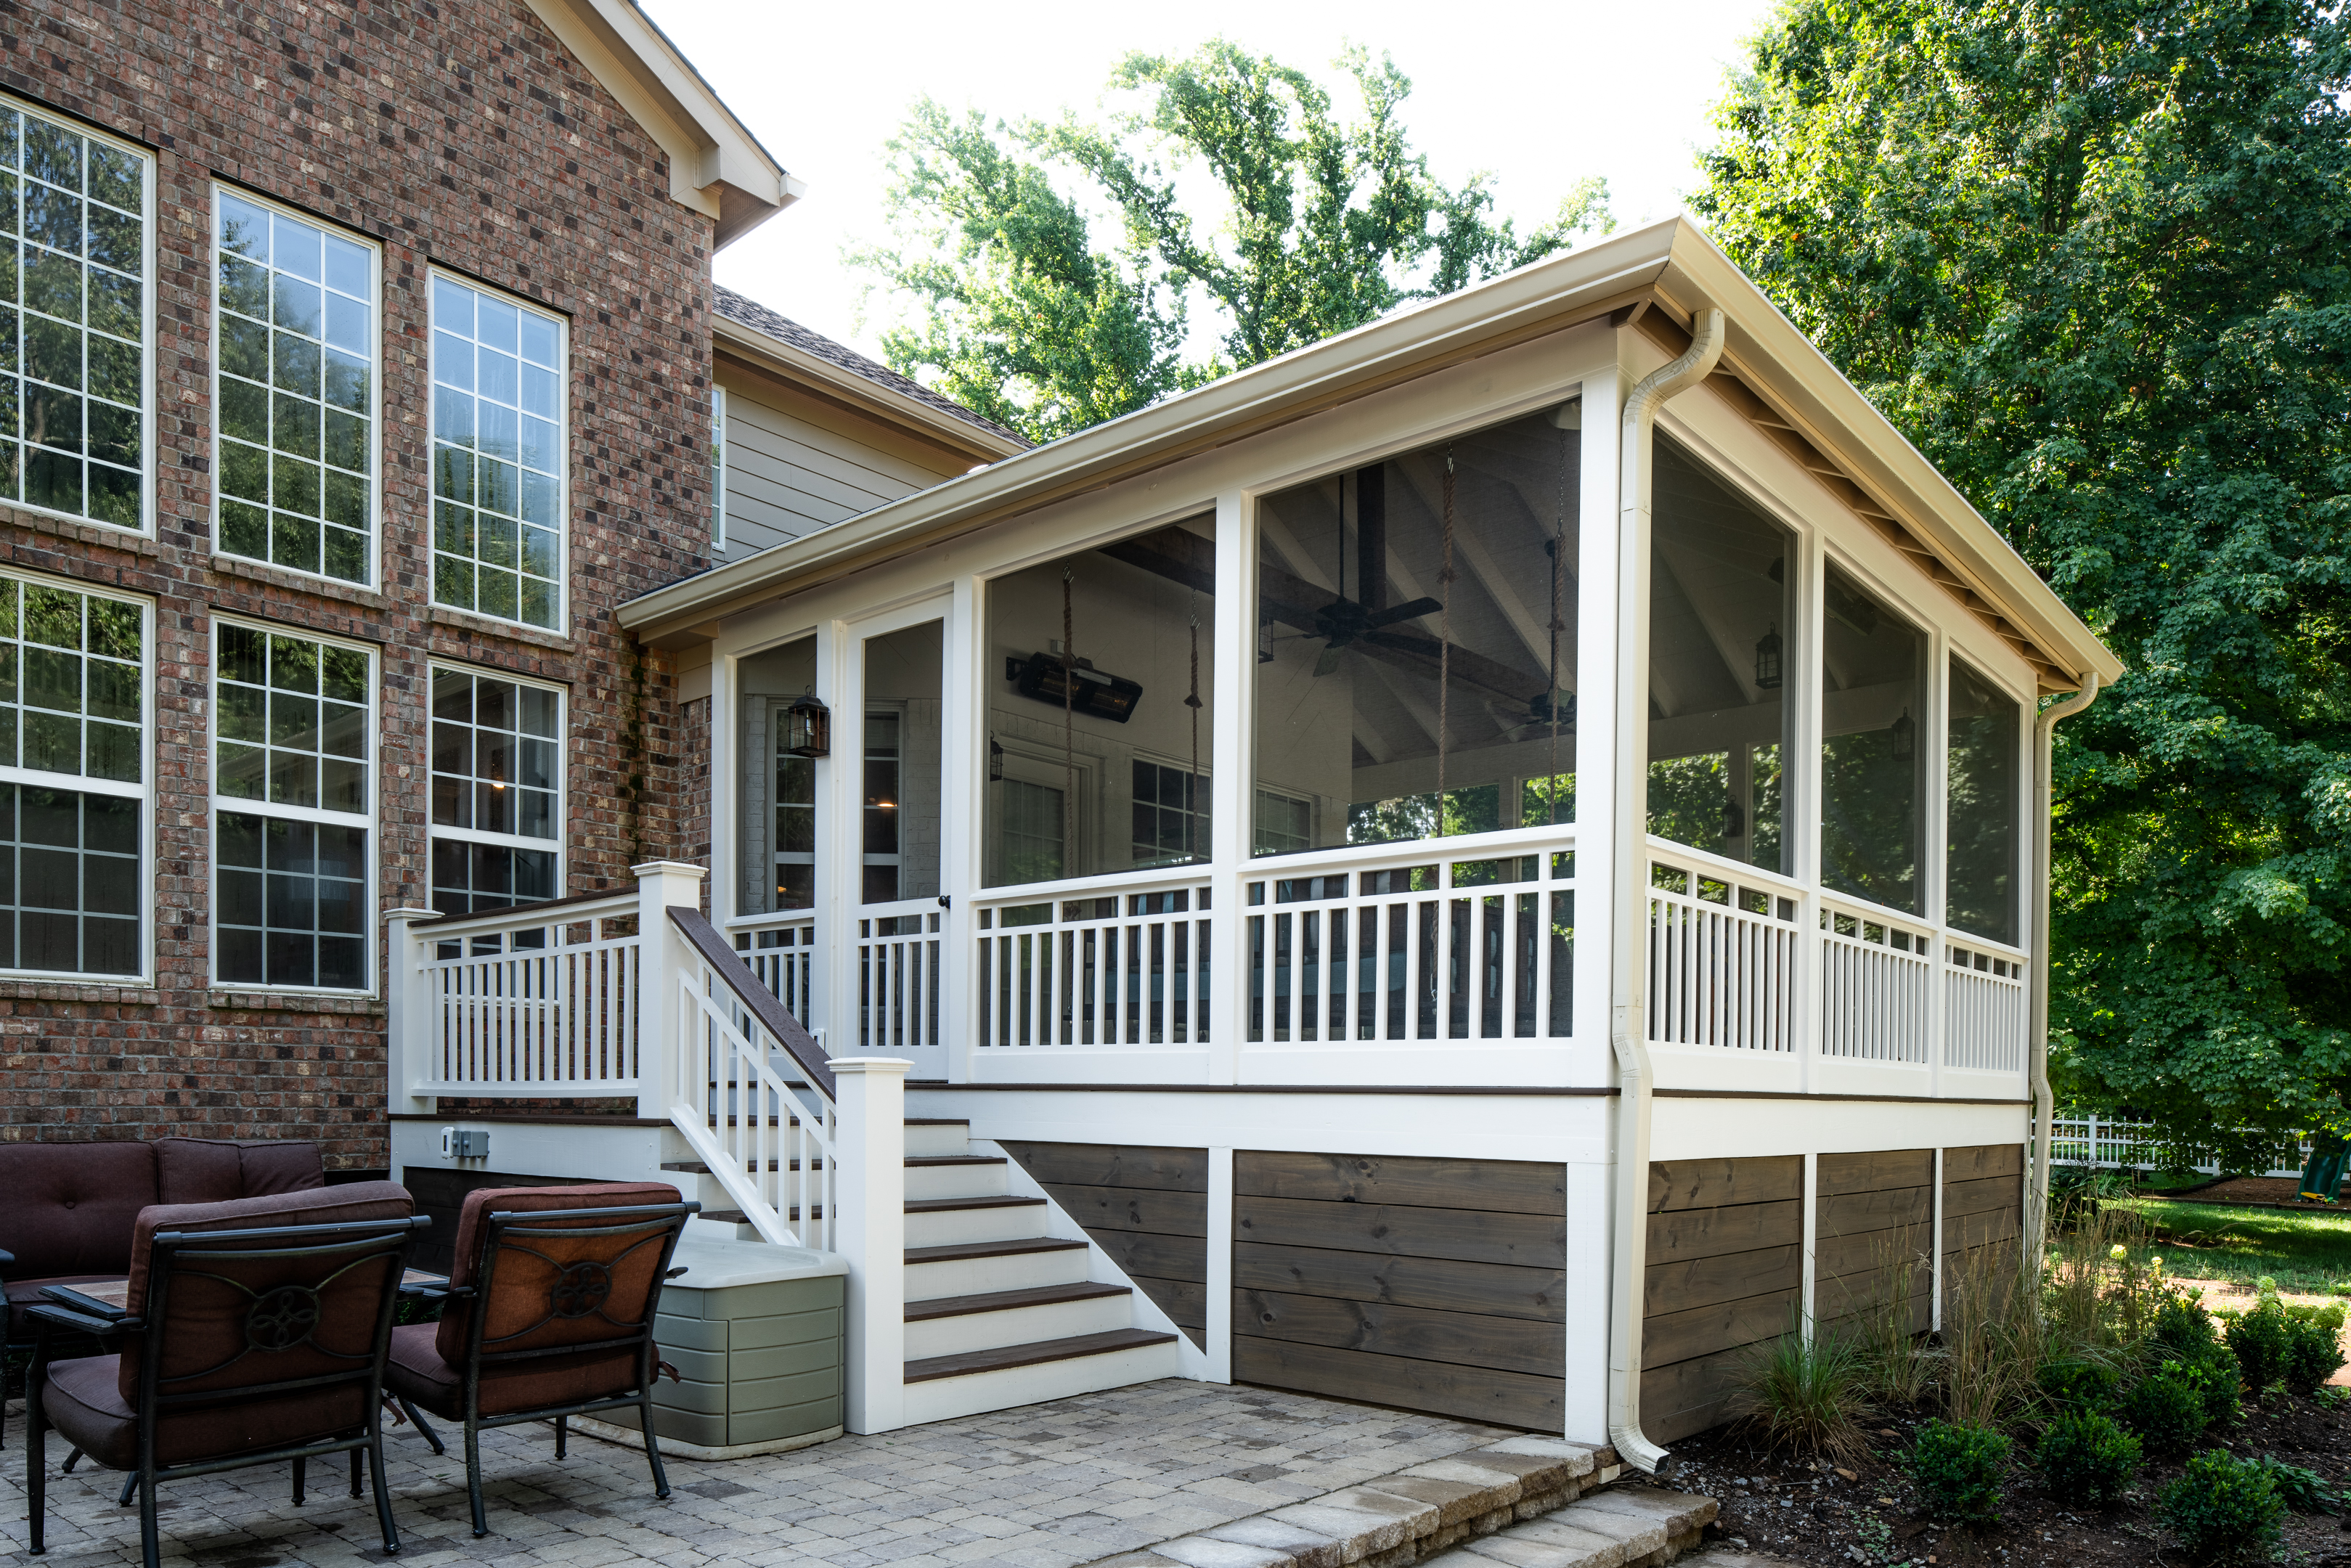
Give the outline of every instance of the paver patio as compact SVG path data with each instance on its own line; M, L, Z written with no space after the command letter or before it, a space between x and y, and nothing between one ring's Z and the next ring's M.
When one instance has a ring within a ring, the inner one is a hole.
M1017 1568L1068 1568L1323 1494L1512 1434L1498 1428L1276 1391L1170 1379L765 1457L710 1462L667 1458L673 1498L657 1501L640 1451L575 1435L566 1462L555 1461L551 1429L539 1425L491 1431L482 1439L491 1535L471 1535L461 1458L434 1457L411 1427L390 1428L387 1469L404 1563L432 1568L473 1564L602 1568L611 1564L790 1563L850 1568L935 1568L995 1562ZM350 1499L340 1466L312 1466L308 1503L294 1509L285 1465L168 1484L161 1492L163 1560L211 1568L306 1568L384 1560L371 1501ZM51 1434L47 1563L63 1568L137 1563L137 1510L116 1508L121 1475L84 1467L57 1476L66 1446ZM26 1547L21 1406L16 1406L0 1459L0 1541L16 1555Z

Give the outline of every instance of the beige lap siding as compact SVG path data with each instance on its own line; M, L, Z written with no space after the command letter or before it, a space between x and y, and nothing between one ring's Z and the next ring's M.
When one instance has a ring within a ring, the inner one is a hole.
M1655 1441L1670 1442L1714 1426L1732 1414L1734 1392L1758 1345L1795 1327L1802 1306L1803 1160L1802 1155L1663 1162L1650 1166L1640 1401L1643 1430Z
M1205 1345L1207 1213L1207 1150L1189 1148L1006 1142L1001 1146L1176 1324L1196 1346Z

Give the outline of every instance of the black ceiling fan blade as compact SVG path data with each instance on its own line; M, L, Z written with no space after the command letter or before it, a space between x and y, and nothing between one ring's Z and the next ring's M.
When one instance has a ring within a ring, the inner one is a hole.
M1368 613L1368 624L1375 629L1439 612L1444 607L1442 601L1433 598L1424 597L1405 603Z

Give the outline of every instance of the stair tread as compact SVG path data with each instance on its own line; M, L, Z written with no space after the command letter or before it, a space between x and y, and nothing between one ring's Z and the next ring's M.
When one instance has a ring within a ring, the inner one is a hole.
M714 1174L710 1166L705 1161L688 1161L664 1162L659 1168L668 1172L693 1174ZM770 1172L787 1169L796 1171L801 1169L801 1163L798 1159L783 1162L770 1158L766 1165L766 1169ZM746 1160L745 1166L747 1173L752 1168L754 1162ZM821 1161L812 1168L822 1169Z
M1091 1245L1085 1241L1048 1238L968 1243L960 1243L905 1249L903 1262L909 1265L1029 1253L1081 1249Z
M1004 1166L1009 1164L1007 1156L962 1155L948 1155L906 1156L904 1163L908 1167L938 1167L960 1166Z
M935 1298L906 1302L904 1320L910 1322L956 1316L1133 1294L1132 1287L1091 1281Z
M1046 1200L1040 1197L1030 1197L1005 1195L904 1200L904 1211L910 1214L1010 1207L1042 1207Z
M1176 1334L1130 1328L905 1362L904 1381L910 1384L1059 1361L1174 1342Z
M967 1118L921 1118L911 1117L903 1119L903 1124L910 1126L956 1125L967 1127L969 1124Z

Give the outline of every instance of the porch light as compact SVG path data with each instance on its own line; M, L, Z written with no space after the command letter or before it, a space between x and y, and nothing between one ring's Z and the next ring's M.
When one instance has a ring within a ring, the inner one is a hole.
M1144 689L1138 683L1095 670L1090 660L1081 658L1066 668L1061 654L1039 651L1024 661L1008 655L1006 677L1016 682L1019 695L1058 708L1065 705L1075 713L1124 724L1130 719Z
M1754 684L1759 690L1777 690L1782 685L1782 641L1773 622L1764 637L1756 643Z
M1906 707L1891 727L1892 756L1895 760L1908 761L1915 756L1915 724Z
M1002 781L1005 777L1005 752L999 742L991 737L988 743L988 762L987 778L989 782Z
M810 694L795 699L785 711L782 751L789 755L813 758L829 756L830 747L830 714L827 706Z

